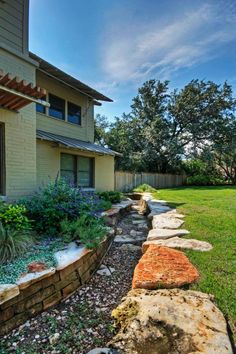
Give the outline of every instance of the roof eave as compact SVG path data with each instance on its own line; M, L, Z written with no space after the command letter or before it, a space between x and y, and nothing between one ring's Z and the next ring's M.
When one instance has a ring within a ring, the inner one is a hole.
M30 53L30 57L39 63L39 68L36 69L55 79L70 87L91 98L94 100L98 100L108 102L113 102L113 100L94 89L68 74L51 64L45 60L39 57L35 54L31 52Z

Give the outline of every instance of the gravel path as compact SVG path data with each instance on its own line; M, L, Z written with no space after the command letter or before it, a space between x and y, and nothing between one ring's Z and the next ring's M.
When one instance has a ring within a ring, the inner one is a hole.
M114 336L115 330L111 316L111 312L120 302L122 297L126 295L131 286L133 271L141 255L141 250L125 250L120 248L121 245L113 243L112 247L103 261L103 264L109 267L115 268L115 272L110 276L95 274L86 285L82 287L72 296L64 302L30 320L0 340L0 354L17 353L25 354L64 353L86 353L90 350L96 347L104 347L109 340ZM133 217L131 214L122 219L117 226L122 228L124 234L129 232ZM139 227L132 225L132 229L141 231Z

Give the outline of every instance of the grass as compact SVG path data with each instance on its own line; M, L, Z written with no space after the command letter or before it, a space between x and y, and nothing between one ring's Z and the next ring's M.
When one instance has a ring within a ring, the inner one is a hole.
M188 229L191 233L188 237L210 242L213 246L213 250L209 252L186 251L185 253L200 272L201 276L200 281L190 288L215 295L215 301L228 320L235 339L236 339L236 238L236 187L180 187L182 188L164 189L154 193L155 197L167 200L172 206L176 206L178 210L186 215L184 228Z

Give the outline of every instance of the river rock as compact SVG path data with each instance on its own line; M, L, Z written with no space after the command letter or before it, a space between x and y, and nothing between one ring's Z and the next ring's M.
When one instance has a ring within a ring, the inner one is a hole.
M184 354L233 354L233 352L228 335L226 322L222 313L214 304L210 295L195 291L185 291L180 289L147 291L147 290L136 289L129 292L122 302L112 313L120 329L118 333L109 344L113 347L118 349L121 353L136 354L175 354L179 353Z
M126 243L122 245L119 249L123 251L131 251L129 252L141 251L141 247L137 245L135 245L131 243Z
M207 242L194 239L182 239L178 237L175 237L164 240L165 239L157 240L147 241L143 243L142 248L143 252L145 253L149 246L152 245L164 246L167 247L181 249L189 249L199 251L209 251L213 248L211 244Z
M177 229L183 225L184 223L184 221L177 218L170 217L162 215L156 215L153 217L152 224L153 229Z
M178 236L183 236L189 234L189 231L182 229L176 229L178 230L171 229L173 230L167 229L160 229L156 228L158 229L153 229L149 231L148 235L147 240L150 241L158 239L166 239Z
M180 287L187 284L190 284L197 281L199 277L199 274L197 270L188 259L184 253L167 247L158 246L151 244L148 248L139 261L139 262L135 268L132 284L132 288L139 288L153 290L151 289L166 288L171 288Z

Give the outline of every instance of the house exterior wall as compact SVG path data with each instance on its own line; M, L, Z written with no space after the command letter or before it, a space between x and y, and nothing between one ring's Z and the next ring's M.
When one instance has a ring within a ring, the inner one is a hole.
M51 93L65 100L73 103L77 105L81 106L81 126L76 125L71 123L54 118L47 115L47 109L45 114L37 113L37 129L73 138L76 138L85 141L94 142L94 107L92 101L86 96L71 88L64 85L52 78L37 70L36 77L37 85L46 89L47 93Z
M50 181L54 180L60 173L60 154L65 153L77 155L90 157L94 157L95 161L95 189L98 191L110 190L114 190L114 157L106 155L99 156L92 153L88 153L81 151L76 151L72 149L65 149L57 147L54 143L38 140L37 141L37 186L41 187L45 185Z
M28 52L28 0L8 0L6 1L0 1L0 45L2 44L14 50L19 52L24 53Z
M18 113L5 110L0 108L0 122L5 124L5 145L6 189L5 193L8 198L14 198L32 193L36 186L36 122L35 105L31 104L24 108ZM35 66L19 57L0 48L0 68L4 70L7 74L9 72L29 82L35 83Z

